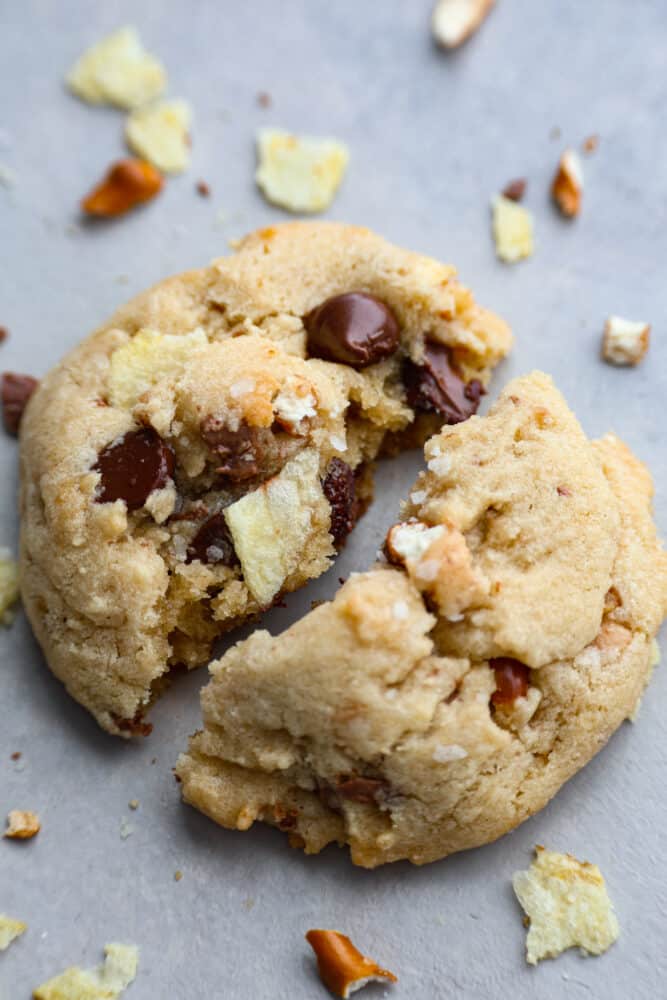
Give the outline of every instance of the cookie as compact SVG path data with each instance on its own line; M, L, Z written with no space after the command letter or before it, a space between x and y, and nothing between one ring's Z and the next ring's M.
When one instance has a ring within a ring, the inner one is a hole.
M633 716L656 659L655 635L667 610L667 558L658 541L650 510L652 488L649 473L615 435L590 443L548 376L536 373L510 383L488 415L446 428L426 444L427 469L418 478L398 524L386 533L386 561L348 579L332 601L315 609L277 638L259 630L211 666L212 678L202 694L204 727L177 762L184 799L224 826L243 830L259 819L288 831L291 843L313 854L332 841L349 845L353 862L368 867L405 858L421 864L496 839L541 808L603 745L624 719Z
M509 349L511 337L506 324L477 305L449 267L390 245L367 230L340 225L296 223L259 231L244 239L231 257L163 282L126 305L45 377L26 410L21 429L21 578L25 607L51 669L106 730L121 735L146 732L145 712L173 665L193 667L207 661L215 637L254 616L326 569L371 497L373 459L424 439L436 427L471 416L494 366Z

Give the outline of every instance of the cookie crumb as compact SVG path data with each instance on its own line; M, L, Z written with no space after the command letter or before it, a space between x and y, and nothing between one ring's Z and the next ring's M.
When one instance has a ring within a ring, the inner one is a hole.
M503 197L515 202L521 201L525 193L527 185L527 180L524 178L518 178L509 182L503 190L502 195Z
M550 851L538 845L535 850L536 857L528 870L515 873L512 882L515 893L528 918L529 928L526 943L527 962L534 965L544 958L553 958L571 947L579 947L589 954L598 955L606 951L619 936L619 928L602 874L596 865L579 861L571 855Z
M272 105L272 97L268 92L262 91L257 94L257 102L260 107L264 109L270 108Z
M24 933L27 929L27 924L21 921L14 919L3 914L0 914L0 952L6 950L12 942Z
M16 751L11 754L11 760L13 761L17 761L21 759L22 754L20 751Z
M211 191L210 187L207 182L203 180L199 180L196 184L196 190L198 194L202 197L207 198L211 196Z
M598 134L592 134L585 139L582 145L582 148L585 154L592 155L598 148L600 139Z
M602 342L602 358L611 364L619 366L636 366L641 362L649 349L651 328L648 323L628 320L618 316L610 316L607 320L605 325Z
M37 835L41 828L41 824L38 815L32 811L22 810L11 810L7 817L7 827L4 833L4 837L8 839L30 839Z
M86 970L73 966L35 989L32 1000L115 1000L135 979L138 967L139 951L136 946L116 943L105 945L105 959L101 965L91 970Z
M174 880L177 882L181 881L183 877L183 872L180 870L176 870L174 874Z
M131 810L135 810L136 811L139 807L140 803L138 799L133 799L129 801L128 806Z
M8 329L4 326L0 326L0 343L4 342L8 339L9 335Z

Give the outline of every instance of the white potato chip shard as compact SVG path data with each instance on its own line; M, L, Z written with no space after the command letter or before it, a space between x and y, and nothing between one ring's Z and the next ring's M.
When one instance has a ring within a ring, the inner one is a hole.
M0 547L0 624L8 626L13 622L13 614L12 607L18 599L19 593L18 565L7 548Z
M224 513L243 572L243 577L249 589L260 605L267 606L281 587L288 575L296 569L302 556L311 526L312 509L321 502L323 494L319 478L319 459L316 451L309 449L300 453L285 465L281 472L257 489L243 497L225 509Z
M118 30L91 47L79 58L66 77L69 88L79 97L91 104L111 104L127 109L133 109L159 96L165 89L167 82L166 72L158 60L145 51L135 27L128 26Z
M136 946L113 943L105 946L105 958L104 963L92 970L83 970L77 967L71 967L34 990L32 1000L115 1000L134 980L137 972L139 952Z
M619 925L607 892L605 881L598 867L587 862L582 863L571 855L552 852L538 845L535 859L528 870L515 873L513 877L514 891L530 922L526 943L526 956L529 964L536 964L542 959L555 957L568 948L579 947L594 955L603 954L619 936Z
M27 925L23 922L0 913L0 951L6 950L12 942L24 933L27 929Z
M190 163L190 142L189 135L192 115L189 104L181 99L160 102L137 109L130 114L126 122L125 135L127 143L131 150L151 163L159 170L165 173L180 173L187 169Z
M257 135L258 163L255 180L268 201L293 212L314 213L325 210L331 203L345 173L349 159L349 151L345 145L334 139L295 135L283 130L273 129L263 129Z
M198 329L188 334L180 335L161 334L145 327L111 355L108 382L109 401L112 405L130 409L136 404L140 397L164 378L177 378L195 352L207 346L208 340L203 330Z
M621 317L612 315L607 320L604 331L602 346L602 353L603 359L612 364L622 366L631 366L639 364L648 350L650 341L650 325L644 322L627 320Z
M534 250L533 235L533 221L531 213L524 207L501 195L497 195L492 201L493 223L493 232L497 256L505 262L512 263L531 256Z

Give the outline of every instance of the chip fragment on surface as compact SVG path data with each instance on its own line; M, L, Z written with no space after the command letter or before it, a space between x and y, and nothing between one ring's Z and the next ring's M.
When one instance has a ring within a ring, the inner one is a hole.
M63 972L35 989L33 993L33 1000L115 1000L135 979L138 966L138 950L137 946L112 943L105 946L105 960L101 965L91 970L84 970L76 966L70 967Z
M190 145L189 134L191 122L191 109L187 102L180 99L159 102L133 111L126 122L125 135L128 146L138 155L147 160L164 173L180 173L186 170L190 163Z
M135 108L159 96L166 87L167 77L165 70L158 60L145 51L137 30L129 25L114 32L84 52L67 74L66 81L71 91L86 102L93 104L110 104L129 109Z
M596 865L580 861L568 854L561 854L537 845L535 858L529 869L515 873L512 880L514 891L530 922L526 943L526 956L529 964L535 964L545 958L552 958L572 947L581 947L587 954L600 955L612 945L619 935L619 925L600 870Z
M258 185L269 202L293 212L315 213L325 210L331 203L344 175L349 159L349 152L346 146L335 139L295 135L280 129L263 129L258 133L257 144L259 162L255 177Z
M17 601L19 596L18 573L18 565L11 557L9 549L0 546L0 624L8 626L12 623L14 614L12 607Z
M528 210L509 198L498 194L492 201L493 223L493 232L497 256L506 263L512 263L531 256L534 250L533 235L533 222L532 215Z
M41 824L38 815L34 812L22 810L12 810L8 813L7 820L7 827L3 836L8 839L20 839L18 840L30 839L37 835L41 828Z
M19 920L0 914L0 951L6 950L12 942L24 933L27 929L27 924Z

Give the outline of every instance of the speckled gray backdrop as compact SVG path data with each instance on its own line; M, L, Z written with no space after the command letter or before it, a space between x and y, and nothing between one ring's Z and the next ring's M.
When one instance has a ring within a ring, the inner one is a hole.
M432 46L428 30L429 0L246 0L105 0L0 0L0 161L17 175L13 189L0 189L0 320L12 337L0 350L0 368L41 374L124 299L160 278L226 252L227 239L282 218L255 191L253 135L260 124L334 135L350 143L352 164L329 216L370 226L398 242L456 263L481 300L509 319L516 333L516 351L497 375L493 392L511 376L538 366L552 373L592 435L614 427L651 466L657 480L657 519L667 529L665 410L667 391L666 175L667 7L663 0L503 0L466 49L447 57ZM23 845L0 841L0 910L27 920L29 932L0 958L2 1000L27 1000L33 987L71 963L95 964L108 940L135 941L141 948L140 972L127 1000L313 999L323 995L303 933L311 926L338 927L401 977L391 997L652 1000L665 995L667 906L664 705L667 671L659 667L636 725L625 725L604 752L537 817L495 845L419 869L402 863L373 872L355 870L337 848L311 859L288 848L282 835L259 827L244 835L225 832L181 804L170 769L198 719L197 695L206 671L178 681L153 713L154 734L141 745L127 745L103 734L48 673L22 616L0 635L0 814L15 806L36 809L44 822L39 838ZM86 45L123 23L133 23L170 70L170 94L189 98L194 108L193 169L144 210L107 226L79 228L76 203L122 149L122 113L87 107L64 92L62 74ZM510 887L511 872L527 863L537 841L599 862L617 907L623 935L606 957L585 960L574 952L530 970L523 960L524 930ZM375 505L330 574L265 619L271 630L281 630L316 598L332 595L339 575L367 566L418 463L416 458L382 468ZM514 176L529 177L527 204L536 214L535 258L509 269L495 260L489 233L488 202L493 192ZM600 133L600 150L586 161L585 210L574 224L559 219L548 202L548 183L562 145ZM598 338L605 316L612 311L654 323L654 341L647 363L637 371L612 370L597 359ZM15 545L16 445L3 435L0 442L0 543ZM255 98L263 89L273 96L273 108L262 111ZM193 192L199 177L211 184L209 201ZM118 832L125 815L135 830L125 841Z

